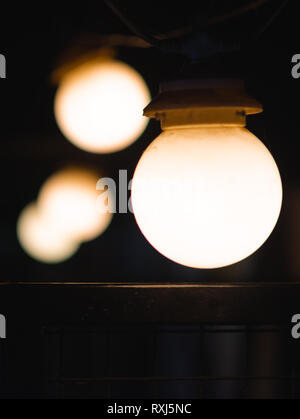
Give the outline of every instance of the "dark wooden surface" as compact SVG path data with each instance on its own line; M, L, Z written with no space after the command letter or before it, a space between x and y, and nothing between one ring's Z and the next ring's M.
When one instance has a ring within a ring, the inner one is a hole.
M0 283L0 312L11 318L26 317L49 324L69 324L87 321L96 324L126 323L195 324L279 324L288 324L294 314L300 313L300 283L234 284L167 284L161 285L133 284L129 285L123 284L48 284Z

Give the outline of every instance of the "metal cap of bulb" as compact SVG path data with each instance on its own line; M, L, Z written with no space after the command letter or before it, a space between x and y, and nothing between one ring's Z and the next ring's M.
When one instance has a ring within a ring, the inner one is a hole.
M262 105L256 100L247 94L243 81L236 79L205 79L203 80L180 80L163 83L160 88L160 92L156 98L145 108L144 115L148 117L160 120L162 129L196 128L199 126L213 126L244 127L246 124L246 115L261 113L263 110Z

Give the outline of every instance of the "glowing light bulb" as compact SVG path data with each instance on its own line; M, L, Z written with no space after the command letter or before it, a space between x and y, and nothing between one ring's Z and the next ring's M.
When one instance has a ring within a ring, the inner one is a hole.
M84 150L95 153L110 153L124 149L138 139L145 129L149 119L143 116L142 111L150 99L150 93L143 78L131 67L121 62L108 59L88 62L67 73L61 82L55 98L55 114L58 125L65 136L75 145Z
M136 220L142 232L153 247L166 257L182 265L197 268L218 268L238 262L255 252L266 240L271 233L278 219L282 201L282 187L279 171L273 158L261 141L244 128L221 128L204 128L169 130L165 131L151 144L142 157L135 172L132 188L132 202Z
M77 241L89 241L101 235L108 227L112 219L112 214L108 205L106 212L100 212L96 204L100 193L95 189L99 178L96 173L84 169L74 168L70 168L62 170L50 177L43 186L40 192L38 203L42 213L47 220L55 226L65 236ZM111 199L108 204L112 203Z
M22 212L17 223L17 236L20 244L26 253L30 255L33 258L43 263L54 264L62 262L72 257L76 253L79 248L79 244L63 236L59 230L55 229L40 212L36 204L29 204Z
M228 79L206 79L202 80L185 80L170 82L162 86L160 94L144 111L146 115L160 120L163 132L145 151L137 166L132 184L132 205L137 222L143 234L154 248L171 260L188 267L209 269L223 267L239 262L252 254L263 245L275 227L280 213L282 202L282 187L280 175L276 163L268 150L259 139L244 128L246 124L246 115L262 112L262 106L254 99L248 96L241 81Z

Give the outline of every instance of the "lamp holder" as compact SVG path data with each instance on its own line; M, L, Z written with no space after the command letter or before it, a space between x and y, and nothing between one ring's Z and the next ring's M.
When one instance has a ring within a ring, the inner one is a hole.
M261 113L263 110L262 106L258 101L247 94L243 80L233 79L203 79L201 80L179 80L163 83L160 87L160 92L156 98L145 108L144 115L150 118L154 118L161 121L162 130L170 129L191 128L207 126L217 127L218 126L233 126L244 127L246 124L246 115Z

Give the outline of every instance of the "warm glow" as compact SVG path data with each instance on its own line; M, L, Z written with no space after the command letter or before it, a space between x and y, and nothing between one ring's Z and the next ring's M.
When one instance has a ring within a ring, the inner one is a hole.
M80 245L75 242L62 236L60 232L51 224L44 217L40 212L36 204L31 204L22 211L17 224L17 234L20 244L26 253L38 261L45 263L53 264L62 262L72 257L77 251Z
M97 202L100 192L95 189L99 178L96 173L83 169L73 168L63 170L53 175L44 185L41 190L39 198L39 206L46 219L53 223L62 234L76 241L88 241L97 237L105 231L109 225L112 219L112 214L108 211L104 213L100 212L97 206Z
M244 128L204 128L169 130L165 131L150 145L143 155L136 169L132 189L132 203L137 223L148 241L161 253L168 258L182 265L198 268L217 268L233 264L244 259L253 253L264 243L271 233L279 217L282 201L282 186L279 172L273 157L261 141Z
M87 63L71 71L64 77L58 89L55 101L55 113L57 122L64 135L76 146L87 151L97 153L109 153L118 151L127 147L141 136L147 125L148 119L143 114L143 109L150 100L150 93L143 78L132 68L124 63L111 60L101 60Z

